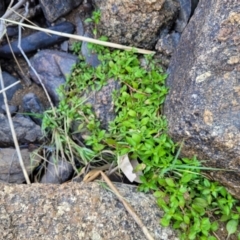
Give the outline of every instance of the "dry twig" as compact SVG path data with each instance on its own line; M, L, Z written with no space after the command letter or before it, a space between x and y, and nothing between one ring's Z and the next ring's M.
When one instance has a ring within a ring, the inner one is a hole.
M87 42L94 43L96 44L114 48L131 51L132 50L134 49L137 53L148 54L154 54L155 52L156 51L144 50L146 49L135 48L119 44L108 42L102 41L95 39L81 36L72 34L64 33L48 29L32 26L31 25L18 22L12 20L6 19L2 17L0 20L2 20L8 22L25 27L32 29L41 31L47 33L53 34L69 38Z
M30 182L29 177L25 168L24 163L22 158L20 149L16 135L16 134L13 123L9 109L8 103L5 91L3 91L3 96L6 109L8 119L12 135L14 143L18 157L25 179L28 185ZM0 80L2 89L4 89L4 82L2 77L2 73L1 66L0 67Z
M117 189L106 175L104 172L97 170L92 170L90 173L85 176L83 181L85 182L89 182L95 179L96 178L100 175L102 176L105 181L111 189L116 195L123 204L124 205L126 209L140 227L148 240L154 240L153 238L146 227L143 223L142 221L131 206L130 205L121 195Z

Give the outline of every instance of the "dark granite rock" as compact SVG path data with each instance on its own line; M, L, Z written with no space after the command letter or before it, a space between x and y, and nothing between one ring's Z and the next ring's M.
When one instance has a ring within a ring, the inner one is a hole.
M59 159L54 159L53 156L51 156L48 162L45 174L43 176L41 179L40 183L45 183L60 184L66 182L72 176L73 172L73 168L71 163L66 161L67 160Z
M3 1L0 1L0 18L5 12L5 1L1 0Z
M158 54L161 54L161 63L165 66L167 67L169 64L171 57L175 50L179 42L181 36L180 33L173 31L171 33L167 34L163 34L158 41L155 47L156 51L157 49Z
M179 15L176 21L174 29L176 29L174 30L180 33L183 32L183 31L187 24L191 15L192 9L192 0L178 0L180 4L180 8Z
M83 0L56 0L52 1L46 0L41 0L39 1L43 11L45 17L49 22L53 22L54 21L60 17L68 13L80 4L81 4Z
M41 142L43 141L43 137L40 126L36 125L30 118L27 118L19 114L18 114L12 118L14 127L16 134L17 139L20 145L23 144L37 142ZM5 115L1 114L0 115L0 148L3 147L14 146L13 139L12 137L8 119Z
M83 36L85 31L84 28L83 22L81 18L80 18L78 14L75 18L76 30L77 34L81 36Z
M101 12L101 19L98 28L99 35L107 36L111 42L119 43L121 44L149 49L153 49L156 43L160 31L166 28L171 28L177 17L179 3L175 0L144 0L146 1L138 0L133 1L123 0L111 1L93 0L93 2Z
M13 105L8 105L9 110L11 114L12 115L16 114L18 110L18 107ZM6 116L7 112L6 109L6 105L5 104L1 106L0 113L5 114Z
M25 178L23 174L22 168L21 168L17 154L15 149L11 148L1 148L0 155L0 181L3 181L9 183L21 183L25 182ZM28 149L21 149L21 154L24 164L26 170L29 175L30 175L36 166L40 163L41 159L36 157L30 156L31 154Z
M63 52L56 51L52 50L43 50L39 52L29 60L39 75L54 103L57 104L59 101L59 97L57 93L57 90L60 85L65 83L66 76L70 74L72 69L73 65L77 63L78 59L77 56ZM32 70L30 70L30 75L33 80L38 84L40 83Z
M109 123L115 119L116 115L112 96L113 92L116 91L120 90L121 84L120 86L120 82L113 79L109 79L106 85L101 88L100 90L96 91L87 91L84 95L83 97L87 99L85 103L91 104L93 110L100 123L101 128L107 130L108 132ZM77 121L73 121L72 126L73 138L82 141L82 140L87 138L91 135L90 131L86 129L82 129L80 133L78 129L78 128L81 123L82 122Z
M26 53L30 53L36 51L40 49L46 48L55 44L62 42L68 38L61 36L52 34L52 35L45 33L40 31L32 34L26 37L22 38L21 42L21 46L24 52ZM49 28L49 29L60 32L69 33L73 33L74 31L74 26L72 23L68 22L62 22L64 23L57 24L54 26ZM0 56L4 58L11 58L12 56L11 50L8 44L1 47L0 48ZM17 55L21 55L21 53L18 47L18 40L15 41L11 43L11 45L13 52Z
M38 97L33 93L29 93L24 96L22 102L23 100L23 109L24 113L30 113L29 117L37 124L41 126L42 120L42 115L44 111L44 108Z
M109 79L106 85L101 88L101 90L97 91L90 91L92 92L86 94L87 103L89 103L92 105L94 112L99 120L100 120L101 126L102 128L107 129L108 129L109 122L114 120L116 116L112 95L114 91L120 90L120 82L113 79Z
M175 142L180 142L184 140L185 144L182 150L182 155L189 157L196 155L199 160L209 160L203 164L210 166L234 171L213 171L211 174L214 179L219 181L226 186L240 200L240 123L239 119L240 115L240 30L239 26L240 20L240 6L238 1L232 0L218 0L214 1L202 0L198 5L193 16L184 31L177 49L173 55L169 68L169 76L167 80L170 91L167 97L164 108L164 113L167 117L169 124L169 133Z
M3 71L2 74L3 79L4 83L4 88L5 88L17 82L18 80L13 76L8 73ZM19 84L17 84L5 91L7 98L8 101L10 101L16 92L18 90L22 88L22 86L20 82ZM4 94L0 93L0 106L4 105L3 95ZM2 90L1 83L0 85L0 90Z

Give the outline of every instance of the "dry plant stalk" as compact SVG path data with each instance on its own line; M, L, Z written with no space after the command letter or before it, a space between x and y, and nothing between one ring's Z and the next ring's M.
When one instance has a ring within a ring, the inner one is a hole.
M12 135L14 143L18 157L25 179L28 185L29 184L30 184L29 176L28 175L22 158L20 149L16 135L16 134L13 123L9 109L8 103L5 91L2 92L6 109L8 119ZM1 66L0 67L0 80L2 89L4 89L4 82L2 77L2 73Z
M126 50L130 51L134 49L137 53L148 54L155 54L155 51L145 50L146 49L135 48L119 44L108 42L102 41L95 39L81 36L72 34L64 33L48 29L37 27L27 24L22 23L7 19L3 18L0 18L0 20L8 22L21 26L36 30L42 31L43 32L57 35L69 38L78 40L92 43L105 46L119 49Z
M142 221L134 210L130 205L121 195L117 189L113 184L111 181L104 172L97 170L92 170L84 177L83 181L85 182L89 182L93 180L99 176L100 175L101 175L107 184L116 195L121 202L122 202L126 209L136 222L142 230L148 240L154 240L154 239L151 235L146 227L143 223Z

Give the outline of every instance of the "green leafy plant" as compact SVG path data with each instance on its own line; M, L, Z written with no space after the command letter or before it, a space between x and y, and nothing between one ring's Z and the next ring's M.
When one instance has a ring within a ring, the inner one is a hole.
M99 23L101 18L101 14L100 10L96 10L92 12L92 14L91 18L88 18L84 21L87 23L93 23L94 25L93 33L96 39L97 35L97 26Z
M138 169L143 170L142 183L139 187L141 191L153 193L160 208L164 210L164 215L160 222L163 226L172 226L179 231L180 239L211 239L217 239L216 234L220 222L225 222L228 238L233 235L239 238L239 228L238 230L240 211L239 202L231 196L224 187L215 182L211 181L203 174L202 170L214 170L202 166L198 159L179 158L181 147L176 145L167 134L167 120L162 114L162 108L168 89L165 85L165 80L167 76L159 66L158 62L151 56L140 57L133 50L129 52L117 50L111 51L105 47L89 44L90 48L96 52L101 63L96 69L81 61L75 66L71 75L67 79L66 84L60 87L59 94L61 101L56 109L57 119L52 110L45 111L42 127L46 134L51 137L50 145L55 145L55 153L61 157L65 157L75 165L76 160L83 164L96 163L116 162L119 156L127 155L130 160L136 159L140 162ZM103 130L91 107L87 102L86 94L94 90L98 91L106 84L108 79L114 79L121 84L120 90L113 93L114 107L117 115L114 121L109 123L108 131ZM99 12L95 12L90 20L97 24L100 19ZM74 134L79 134L83 137L80 144L74 138ZM112 153L106 157L101 157L106 153Z
M82 42L74 42L71 49L72 49L73 52L78 55L81 49L82 44L80 43Z

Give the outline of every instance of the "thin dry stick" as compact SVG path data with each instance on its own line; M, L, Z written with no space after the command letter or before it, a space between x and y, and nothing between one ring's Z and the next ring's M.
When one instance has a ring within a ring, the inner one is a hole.
M14 143L18 157L25 179L28 185L30 182L29 177L25 168L24 163L22 158L20 149L16 135L13 123L10 112L6 95L5 91L4 90L3 95L4 101L6 109L8 119L12 135ZM2 77L2 73L1 66L0 67L0 80L2 89L4 89L4 82Z
M154 239L151 235L148 230L134 210L130 205L121 195L117 189L112 183L108 177L107 177L105 173L101 171L97 171L93 170L93 174L89 179L88 177L87 182L91 181L96 178L101 174L101 175L105 181L112 190L123 204L124 205L126 209L136 222L140 227L148 240L154 240Z
M27 0L22 0L20 1L11 8L12 5L14 1L12 0L8 7L7 11L6 12L2 17L3 18L8 18L13 12L14 11L15 11L21 7L26 1Z
M12 84L7 87L3 88L5 89L0 90L0 94L5 91L16 85L20 83L20 81L18 81Z
M24 73L22 68L19 63L16 57L14 52L13 51L9 38L7 33L6 32L6 37L10 50L15 61L20 71L20 75L22 78L22 80L24 80L26 85L29 86L31 85L31 83L30 79L27 78Z
M53 34L69 38L87 42L93 43L105 46L119 49L126 50L130 51L134 49L137 53L148 54L155 54L155 51L152 51L143 49L135 48L127 46L109 42L102 41L95 39L81 36L72 34L64 33L48 29L37 27L22 23L7 19L3 18L0 18L0 20L1 20L15 24L32 29L41 31L47 33Z
M153 238L148 230L134 210L130 205L121 195L117 189L112 183L108 177L101 171L101 174L104 179L108 185L121 201L127 210L137 223L140 227L148 240L154 240L154 238Z

